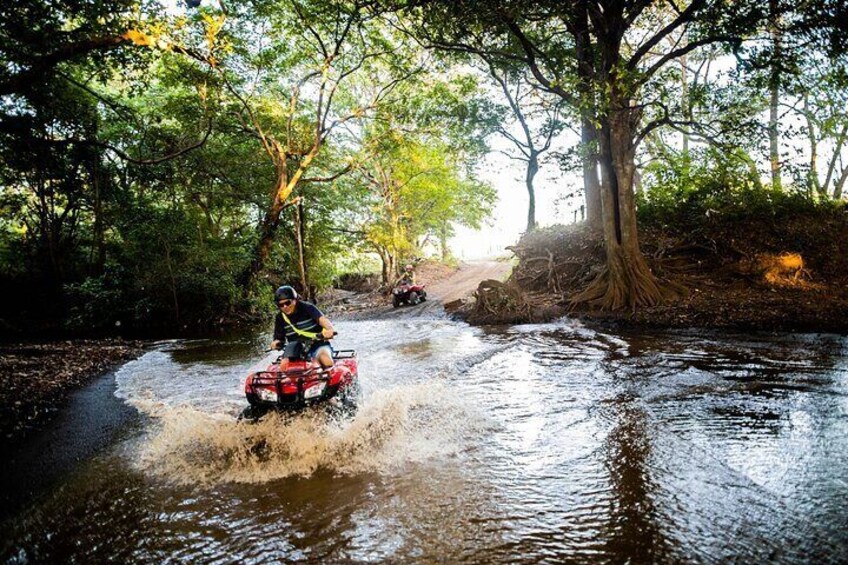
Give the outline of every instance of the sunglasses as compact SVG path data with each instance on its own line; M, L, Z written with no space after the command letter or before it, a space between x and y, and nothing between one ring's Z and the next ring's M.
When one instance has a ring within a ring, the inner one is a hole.
M285 300L278 302L278 304L281 307L287 307L294 303L294 300Z

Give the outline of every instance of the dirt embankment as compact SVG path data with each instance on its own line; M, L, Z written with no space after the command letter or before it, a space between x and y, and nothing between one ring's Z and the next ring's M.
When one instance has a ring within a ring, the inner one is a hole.
M96 377L141 354L143 345L138 342L127 342L119 340L81 340L36 344L0 344L0 444L12 443L38 427L61 408L68 395Z
M666 226L645 226L640 231L640 244L651 268L665 286L685 290L676 298L651 307L611 312L596 310L590 305L572 303L570 299L587 286L604 267L604 247L599 235L580 226L560 226L543 229L523 237L513 249L520 261L507 284L481 290L484 296L467 314L471 323L512 323L542 321L565 315L637 326L731 328L745 330L787 330L848 332L848 256L843 249L848 237L848 212L835 207L815 214L807 212L776 217L703 218L694 223L673 229Z

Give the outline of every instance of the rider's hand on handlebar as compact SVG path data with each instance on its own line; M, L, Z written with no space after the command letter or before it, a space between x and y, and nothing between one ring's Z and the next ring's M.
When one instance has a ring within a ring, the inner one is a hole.
M270 346L271 351L272 350L277 350L281 349L281 341L279 340L273 340Z
M330 330L326 328L322 328L322 336L326 339L330 339L336 335L336 333L334 330Z

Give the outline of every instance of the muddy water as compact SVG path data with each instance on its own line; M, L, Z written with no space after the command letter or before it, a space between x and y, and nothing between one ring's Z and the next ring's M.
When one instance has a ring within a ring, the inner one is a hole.
M262 339L166 343L118 371L116 395L142 414L112 447L85 462L3 527L3 559L15 562L122 561L145 562L385 561L390 562L764 562L846 562L848 551L848 339L834 336L789 335L760 337L677 333L638 335L603 333L569 322L489 333L443 319L341 322L338 345L358 348L363 400L355 418L340 421L320 411L266 420L256 425L236 424L235 416L243 405L239 384L262 348Z

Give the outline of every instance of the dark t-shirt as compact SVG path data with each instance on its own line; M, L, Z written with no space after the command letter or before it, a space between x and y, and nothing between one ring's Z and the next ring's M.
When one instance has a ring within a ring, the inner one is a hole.
M321 311L311 303L299 300L296 303L294 312L288 317L290 322L296 326L299 330L312 333L320 333L322 329L318 321L323 315ZM287 324L283 318L279 310L275 319L273 339L278 340L284 343L291 341L304 340L302 336L297 335L293 328Z

